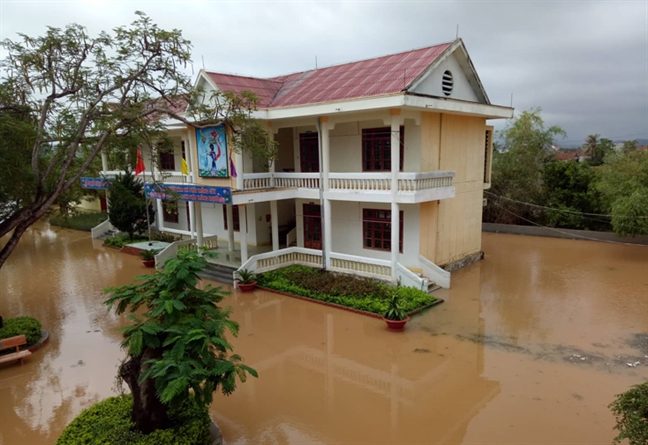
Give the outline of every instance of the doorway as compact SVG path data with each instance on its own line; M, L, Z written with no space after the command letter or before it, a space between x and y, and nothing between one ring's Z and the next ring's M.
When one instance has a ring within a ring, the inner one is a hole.
M318 133L300 133L300 154L301 172L305 173L308 172L319 172L319 154Z
M322 248L322 237L321 214L321 210L320 205L314 204L303 204L303 213L304 243L304 247L307 248L321 250Z

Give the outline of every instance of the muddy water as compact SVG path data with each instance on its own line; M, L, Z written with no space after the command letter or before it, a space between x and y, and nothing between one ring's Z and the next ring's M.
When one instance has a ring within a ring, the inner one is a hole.
M244 384L230 397L216 396L211 410L228 444L381 443L506 444L611 443L614 421L607 407L613 395L648 379L648 248L589 242L484 234L485 260L453 274L453 289L436 292L447 302L411 320L404 334L387 333L380 321L269 293L234 294L226 299L242 328L234 347L261 376ZM7 317L23 314L35 315L53 335L48 345L34 354L24 366L0 365L0 444L53 444L62 428L84 408L112 394L113 377L121 357L117 328L125 322L105 311L101 289L129 281L133 275L145 272L138 259L100 246L84 233L40 227L29 232L0 273L0 313Z

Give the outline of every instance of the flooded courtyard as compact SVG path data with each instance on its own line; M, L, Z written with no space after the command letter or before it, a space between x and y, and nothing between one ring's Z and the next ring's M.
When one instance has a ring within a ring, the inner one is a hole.
M484 233L485 260L453 273L453 289L434 292L446 301L411 320L403 334L389 333L380 320L262 291L251 294L233 294L225 299L241 328L233 347L259 374L259 379L250 379L230 397L216 396L210 412L221 428L226 444L399 444L611 444L615 420L607 407L614 395L648 379L648 251L647 247ZM0 444L54 444L62 429L83 409L104 398L114 395L114 377L121 359L119 327L126 321L106 311L102 289L129 282L134 275L146 272L138 258L107 249L84 233L40 225L30 230L0 272L0 312L5 318L27 314L39 319L52 336L48 344L28 358L24 366L0 365Z

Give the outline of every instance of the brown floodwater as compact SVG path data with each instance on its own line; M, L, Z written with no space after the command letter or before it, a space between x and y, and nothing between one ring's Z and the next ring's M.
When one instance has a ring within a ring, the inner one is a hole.
M388 333L382 321L263 291L252 294L233 294L224 300L241 326L239 337L233 341L237 353L259 372L259 379L250 379L229 397L216 396L210 412L221 427L226 444L390 444L609 444L614 436L614 419L607 407L614 395L648 379L648 247L494 234L484 234L485 260L454 273L452 289L435 292L447 301L412 319L403 334ZM83 409L114 394L114 377L121 358L118 329L125 321L108 312L102 303L104 287L129 282L134 275L146 272L138 258L104 248L84 233L40 225L29 231L0 273L0 313L5 317L33 315L52 333L49 343L30 357L24 365L0 365L0 444L53 444L65 425Z

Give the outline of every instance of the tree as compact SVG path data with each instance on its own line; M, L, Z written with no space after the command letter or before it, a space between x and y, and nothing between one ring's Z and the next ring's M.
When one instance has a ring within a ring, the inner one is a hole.
M597 187L601 194L604 204L612 216L612 226L615 233L619 235L634 235L648 234L648 152L642 151L634 151L625 155L619 154L608 156L604 164L600 167L601 175Z
M148 222L154 220L155 212L151 203L145 198L142 180L135 177L130 170L126 170L124 174L117 177L110 186L109 205L110 211L108 216L111 224L120 231L128 233L132 242L134 233L142 233L148 229Z
M582 147L582 151L584 155L592 157L595 155L599 142L600 134L587 135L585 142Z
M637 148L637 140L629 140L623 142L622 149L621 148L622 153L626 154L635 151Z
M497 195L524 202L538 202L542 191L542 166L548 156L548 149L553 145L557 137L566 135L565 131L558 126L545 127L540 108L534 108L523 112L516 118L510 121L505 129L498 133L500 143L493 156L491 192ZM506 223L517 223L522 221L514 214L531 217L531 208L502 201L497 201L489 198L484 217L484 221Z
M590 157L589 162L591 165L596 166L603 164L605 156L612 154L614 151L614 143L611 139L601 138L599 134L595 134L587 136L585 143L582 147L583 154Z
M230 318L230 309L217 306L224 294L220 289L207 286L204 290L196 287L199 279L198 274L207 264L205 257L189 250L180 250L177 257L166 262L163 270L136 278L137 284L130 284L105 290L110 294L105 303L119 314L129 312L133 324L125 329L122 347L128 350L128 357L119 368L119 375L128 385L133 395L132 419L137 429L145 433L168 426L168 410L170 406L177 406L190 396L190 390L199 404L209 405L212 400L213 392L219 389L227 396L236 389L236 377L244 383L248 373L257 378L256 371L242 363L242 358L235 354L230 354L232 347L225 337L226 330L236 337L239 325Z
M620 444L624 439L628 439L629 445L645 445L648 441L648 382L631 387L627 392L617 395L614 401L609 406L616 418L617 425L614 428L620 432L613 442L615 444Z
M63 29L49 28L43 37L20 36L20 41L5 40L2 44L8 56L0 62L4 74L0 87L0 133L13 135L0 143L1 157L21 166L8 174L13 175L9 184L5 182L8 172L3 174L0 189L0 238L13 232L0 252L0 268L4 264L27 228L40 219L57 200L79 182L79 178L92 164L103 149L108 151L117 146L120 138L137 136L147 140L164 136L164 128L151 117L164 113L178 96L189 90L189 80L180 70L190 59L190 44L178 30L168 31L161 29L141 12L130 27L118 27L111 33L104 32L92 38L84 27L74 24Z

